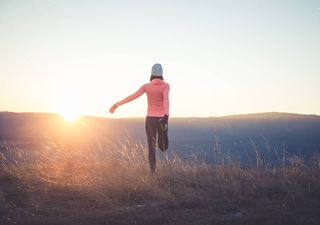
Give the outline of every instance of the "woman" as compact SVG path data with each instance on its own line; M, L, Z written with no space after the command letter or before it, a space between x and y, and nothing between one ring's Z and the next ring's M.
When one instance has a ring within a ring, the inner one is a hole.
M148 157L150 168L152 173L154 173L156 168L156 156L155 151L156 147L156 143L158 143L158 147L163 151L166 151L168 148L168 129L169 107L169 84L163 81L163 72L161 64L153 64L151 72L150 83L145 84L137 91L133 94L114 104L110 109L110 113L114 112L116 108L137 98L146 92L148 101L148 108L147 115L145 123L145 128L147 136L149 153L148 152Z

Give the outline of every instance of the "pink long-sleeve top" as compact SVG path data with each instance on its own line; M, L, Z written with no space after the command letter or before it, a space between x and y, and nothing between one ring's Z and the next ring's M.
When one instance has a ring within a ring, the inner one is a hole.
M147 95L148 103L148 107L147 116L156 117L163 117L164 115L168 115L169 117L169 92L170 88L169 84L160 79L154 79L149 83L145 84L137 91L133 94L116 103L119 106L129 102L141 96L142 94L146 93Z

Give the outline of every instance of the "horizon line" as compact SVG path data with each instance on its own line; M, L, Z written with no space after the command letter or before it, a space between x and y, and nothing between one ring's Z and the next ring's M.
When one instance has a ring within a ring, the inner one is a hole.
M254 115L273 114L279 114L277 115L284 114L288 115L313 116L320 116L320 115L319 115L315 113L303 113L291 112L271 111L266 111L264 112L244 113L232 114L228 114L216 116L174 116L169 118L173 118L177 119L182 118L214 118L233 117L250 116ZM49 114L53 115L62 116L60 113L54 112L45 112L25 111L18 111L20 112L14 111L0 111L0 113L4 113L25 114ZM103 117L104 116L94 115L88 115L84 114L79 116L82 117L91 117L109 119L142 119L146 117L146 115L144 116L139 116L123 117L119 117L111 118L107 116Z

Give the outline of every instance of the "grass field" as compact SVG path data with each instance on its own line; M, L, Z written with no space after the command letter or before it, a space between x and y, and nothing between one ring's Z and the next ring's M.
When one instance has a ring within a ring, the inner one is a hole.
M320 157L316 155L311 159L306 161L298 157L290 159L289 166L271 169L267 169L260 165L256 168L242 168L235 163L231 165L207 165L197 160L185 161L177 156L171 156L167 162L158 160L156 175L151 175L148 168L146 151L144 147L133 142L129 141L123 144L86 150L71 149L58 142L53 143L55 149L49 148L40 150L33 153L36 159L31 162L26 160L25 151L8 145L3 147L5 154L1 154L0 181L0 224L21 224L25 225L48 224L67 224L72 225L99 224L122 225L126 224L147 225L170 225L249 224L291 225L295 224L312 225L320 224ZM9 155L16 160L8 160Z

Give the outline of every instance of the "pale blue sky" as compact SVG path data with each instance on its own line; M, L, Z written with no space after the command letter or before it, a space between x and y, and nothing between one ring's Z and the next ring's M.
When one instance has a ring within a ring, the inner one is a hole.
M73 111L88 115L107 116L106 111L114 102L120 100L133 92L149 79L151 67L156 62L163 64L165 80L171 84L171 115L175 117L180 116L210 116L273 111L320 114L320 0L264 1L213 1L94 1L58 1L30 1L0 0L0 111L35 112L55 112L62 113ZM146 97L123 106L111 117L143 117L146 113Z

